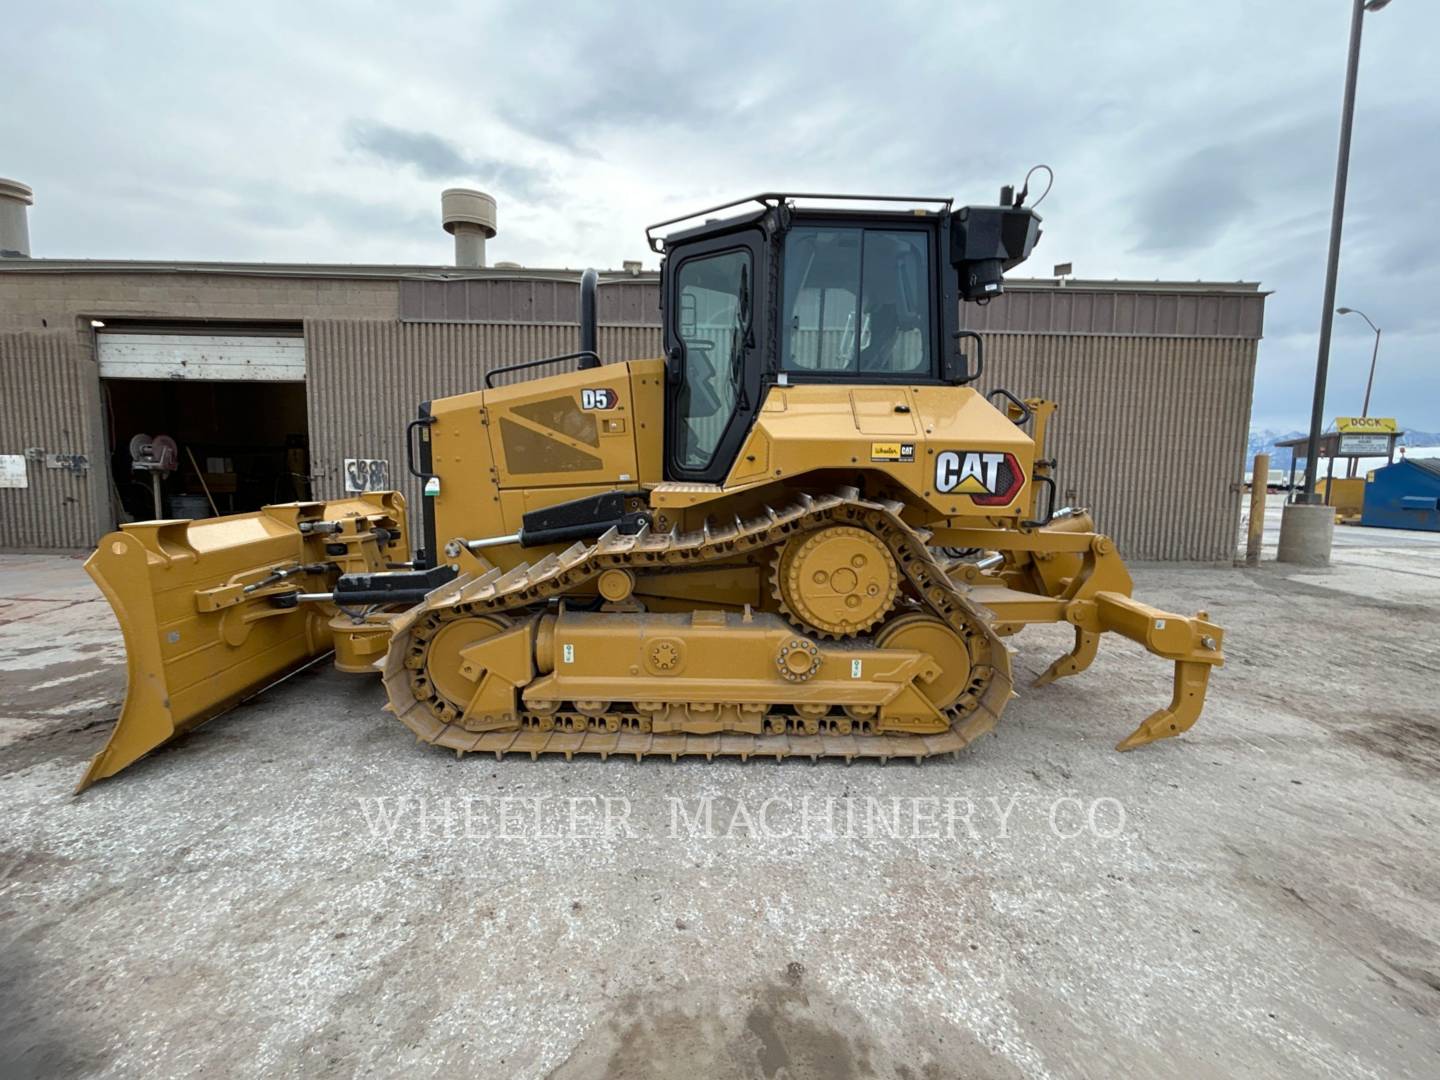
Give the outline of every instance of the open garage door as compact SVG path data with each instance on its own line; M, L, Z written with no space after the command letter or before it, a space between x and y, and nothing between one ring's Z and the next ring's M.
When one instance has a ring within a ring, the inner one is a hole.
M199 518L258 510L261 506L311 498L305 388L305 342L300 328L228 329L209 324L192 332L183 326L104 328L97 333L97 356L109 444L115 522L161 518Z

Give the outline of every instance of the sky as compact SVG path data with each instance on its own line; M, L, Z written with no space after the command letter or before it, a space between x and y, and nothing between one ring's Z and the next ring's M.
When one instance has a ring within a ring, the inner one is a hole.
M760 190L813 190L955 196L959 203L988 203L1038 161L1055 169L1041 244L1021 275L1071 261L1079 278L1257 281L1269 292L1251 423L1285 431L1309 424L1350 10L1349 0L950 0L934 3L446 3L286 2L204 3L7 3L7 68L0 96L0 173L36 189L29 227L35 256L446 264L454 249L438 223L440 189L476 185L497 197L500 228L488 257L544 267L657 265L642 239L645 224ZM1440 431L1440 74L1440 2L1399 0L1366 17L1338 303L1364 311L1384 330L1371 415L1396 415L1407 428ZM1359 414L1374 336L1358 316L1337 317L1326 415Z

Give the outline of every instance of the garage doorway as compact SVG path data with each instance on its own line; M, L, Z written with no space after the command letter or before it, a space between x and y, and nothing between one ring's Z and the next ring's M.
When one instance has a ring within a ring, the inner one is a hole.
M245 332L207 327L189 332L171 327L107 329L96 335L107 434L113 510L117 523L156 518L157 487L160 517L201 518L256 510L265 505L311 498L308 425L304 373L304 340L297 328Z

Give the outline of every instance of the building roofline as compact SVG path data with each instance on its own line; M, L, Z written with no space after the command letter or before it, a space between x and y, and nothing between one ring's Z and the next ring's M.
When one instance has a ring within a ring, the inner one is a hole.
M1195 292L1270 295L1273 290L1262 290L1260 282L1244 281L1223 282L1198 280L1188 281L1121 279L1087 279L1027 278L1006 276L1005 283L1007 290L1012 288L1027 291L1052 291L1056 292L1085 291L1152 293L1174 293Z
M31 258L0 259L0 271L39 274L168 274L311 278L456 281L467 280L541 280L578 282L582 269L493 267L479 268L416 264L366 264L258 263L210 261ZM1006 288L1020 291L1164 293L1232 293L1270 295L1256 282L1175 281L1120 279L1071 279L1007 277ZM658 271L601 270L602 285L629 281L653 283L658 279Z
M295 278L365 278L390 280L579 280L582 269L496 267L476 268L415 264L341 264L225 262L213 261L23 258L0 260L0 273L11 271L42 274L162 274L227 275ZM658 279L657 271L606 270L600 272L603 282Z

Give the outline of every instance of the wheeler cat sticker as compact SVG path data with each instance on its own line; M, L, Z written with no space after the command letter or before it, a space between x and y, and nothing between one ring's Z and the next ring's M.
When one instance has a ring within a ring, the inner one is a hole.
M870 460L875 461L913 462L915 458L915 444L911 442L872 442L871 447Z

